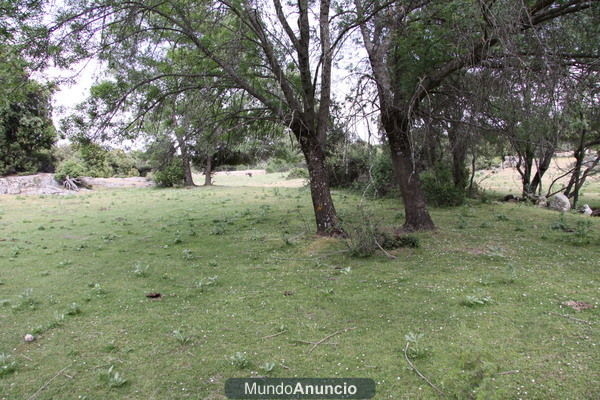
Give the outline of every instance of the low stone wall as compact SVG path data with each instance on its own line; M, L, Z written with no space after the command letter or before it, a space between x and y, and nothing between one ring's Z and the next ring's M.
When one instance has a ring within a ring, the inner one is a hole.
M54 175L47 173L23 176L11 176L0 178L0 194L18 195L19 194L64 194L69 192L54 180Z

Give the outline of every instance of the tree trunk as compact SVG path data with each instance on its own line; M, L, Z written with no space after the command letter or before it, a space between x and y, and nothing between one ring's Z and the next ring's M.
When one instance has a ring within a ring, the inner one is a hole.
M192 172L192 168L188 150L187 145L184 138L177 137L177 139L182 159L182 164L184 172L184 186L195 186L193 179Z
M310 185L311 195L317 228L317 234L323 236L346 236L340 225L331 195L328 177L325 162L325 155L316 134L312 134L297 126L292 128L300 144L301 148L306 160L310 179Z
M448 131L448 136L452 158L452 170L453 180L455 187L464 190L467 184L467 171L465 165L467 150L465 136L460 134L458 124L453 124Z
M538 192L538 186L541 192L541 187L542 179L545 173L549 168L551 161L555 151L555 147L553 145L545 151L537 167L537 170L532 181L530 185L530 193L534 194L534 193Z
M213 171L212 158L213 158L211 154L208 154L205 166L204 175L205 173L205 179L204 186L211 186L212 184L212 177Z
M532 149L531 151L528 145L524 152L518 152L519 160L518 160L516 168L519 173L521 177L522 185L522 197L528 198L531 191L531 175L533 164L534 155Z
M404 118L393 117L387 118L381 117L385 119L383 124L386 131L391 152L392 163L396 179L401 191L405 209L405 222L402 230L409 231L432 230L435 226L427 210L425 197L421 184L419 176L412 158L412 148L408 134L408 120ZM393 115L390 112L383 115Z

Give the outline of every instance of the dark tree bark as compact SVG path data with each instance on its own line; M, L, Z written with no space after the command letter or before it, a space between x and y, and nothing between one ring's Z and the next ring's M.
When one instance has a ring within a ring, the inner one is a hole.
M212 186L213 164L213 157L211 154L207 154L207 157L204 171L205 177L204 187L205 186Z
M177 136L178 145L181 153L182 162L182 166L184 171L184 186L196 186L193 180L191 160L189 153L188 147L184 138Z
M581 129L579 140L577 147L574 151L574 156L576 160L569 182L563 193L568 197L572 199L572 208L575 209L579 199L579 193L589 174L596 169L600 162L600 150L597 154L595 159L591 160L584 171L584 163L587 149L592 146L600 144L600 138L597 138L588 143L586 141L587 129Z
M427 210L425 196L421 186L421 183L414 158L413 148L408 133L409 123L407 118L400 117L396 114L385 113L382 118L384 128L386 132L391 152L392 163L396 180L400 189L404 204L405 214L405 222L403 226L403 231L433 230L435 226Z
M452 174L455 187L464 190L467 184L467 171L465 163L467 152L467 143L465 135L461 133L459 129L460 125L457 123L451 123L448 132L448 136L452 158Z
M340 225L331 195L329 181L325 161L325 155L318 136L314 133L308 132L302 126L300 122L291 127L299 142L307 163L310 179L309 183L317 228L317 234L324 236L343 236L345 235Z
M548 146L538 161L537 170L531 182L530 189L532 194L541 192L542 186L542 179L544 175L549 168L554 154L556 149L555 146Z

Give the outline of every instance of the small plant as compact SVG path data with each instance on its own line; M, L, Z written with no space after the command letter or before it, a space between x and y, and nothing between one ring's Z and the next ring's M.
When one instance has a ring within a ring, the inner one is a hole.
M571 230L571 229L566 222L565 218L564 213L560 213L558 220L554 222L549 227L553 230L560 230L565 231L567 232Z
M81 314L81 310L80 306L76 303L71 303L68 308L66 312L66 315L72 316L76 315Z
M16 362L11 355L3 353L0 353L0 377L2 377L10 374L14 372L17 368L17 364Z
M224 224L216 224L212 229L210 233L210 235L222 235L226 234L226 229Z
M590 234L592 230L592 223L588 219L584 221L578 221L574 230L575 237L574 244L579 245L586 245L591 243Z
M173 336L181 345L185 345L191 342L192 338L191 336L185 336L181 330L174 330L172 333Z
M114 365L111 365L107 372L106 372L101 375L101 379L111 388L116 388L124 386L128 382L119 372L114 370Z
M202 291L206 288L217 285L218 277L219 276L211 276L213 277L208 277L195 282L194 286Z
M243 369L248 368L250 364L246 356L246 353L241 352L237 352L232 356L230 357L230 361L232 365L238 369Z
M482 296L468 295L462 302L463 305L470 307L480 306L483 305L489 304L494 301L493 300L490 296Z
M259 368L268 374L269 373L273 371L276 365L274 362L266 362L259 367Z
M194 257L192 250L188 249L184 249L182 252L182 253L184 260L192 260Z
M506 215L502 214L498 214L495 216L497 221L501 221L505 222L510 220L509 219Z
M93 294L95 294L97 296L102 296L106 294L107 293L105 289L102 288L100 284L96 283L90 283L92 284L87 285L91 287Z
M414 360L426 357L429 351L422 343L423 336L425 335L421 333L417 334L410 332L405 335L405 339L408 344L407 355L409 358Z
M133 274L137 277L147 277L149 268L149 265L142 265L142 264L138 262L134 265Z
M499 283L506 284L510 284L514 283L517 279L518 277L516 272L516 268L513 264L509 264L507 267L505 274L505 275L506 276L499 280Z
M25 309L27 308L33 310L35 309L37 304L38 304L38 301L34 299L33 294L33 289L29 288L27 288L17 297L19 298L18 303L14 308L17 309Z

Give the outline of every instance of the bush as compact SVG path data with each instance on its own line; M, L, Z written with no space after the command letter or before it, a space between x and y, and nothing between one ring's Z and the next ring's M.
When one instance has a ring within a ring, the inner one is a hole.
M181 185L184 180L184 172L182 164L180 160L175 159L165 166L161 168L155 172L153 178L155 182L158 186L165 187L171 187L177 185Z
M458 206L463 204L465 200L465 189L456 187L453 182L452 172L449 167L443 166L439 166L433 169L423 172L420 176L422 182L422 186L428 203L435 206L444 207Z
M373 160L373 164L371 170L372 182L374 189L375 195L380 197L386 195L392 191L395 185L393 169L390 154L386 151L376 155Z
M55 176L54 177L56 181L60 183L64 182L65 178L68 176L71 178L78 178L87 175L87 171L85 167L82 162L75 160L68 160L61 163L56 170Z
M361 143L353 143L345 149L337 149L327 158L327 169L329 181L332 187L348 187L355 186L355 184L361 177L368 178L369 164L369 149Z
M294 162L289 162L285 160L277 158L274 158L269 160L265 169L267 173L286 172L297 166Z
M309 177L308 170L303 168L293 168L288 174L286 178L287 179L308 179Z

